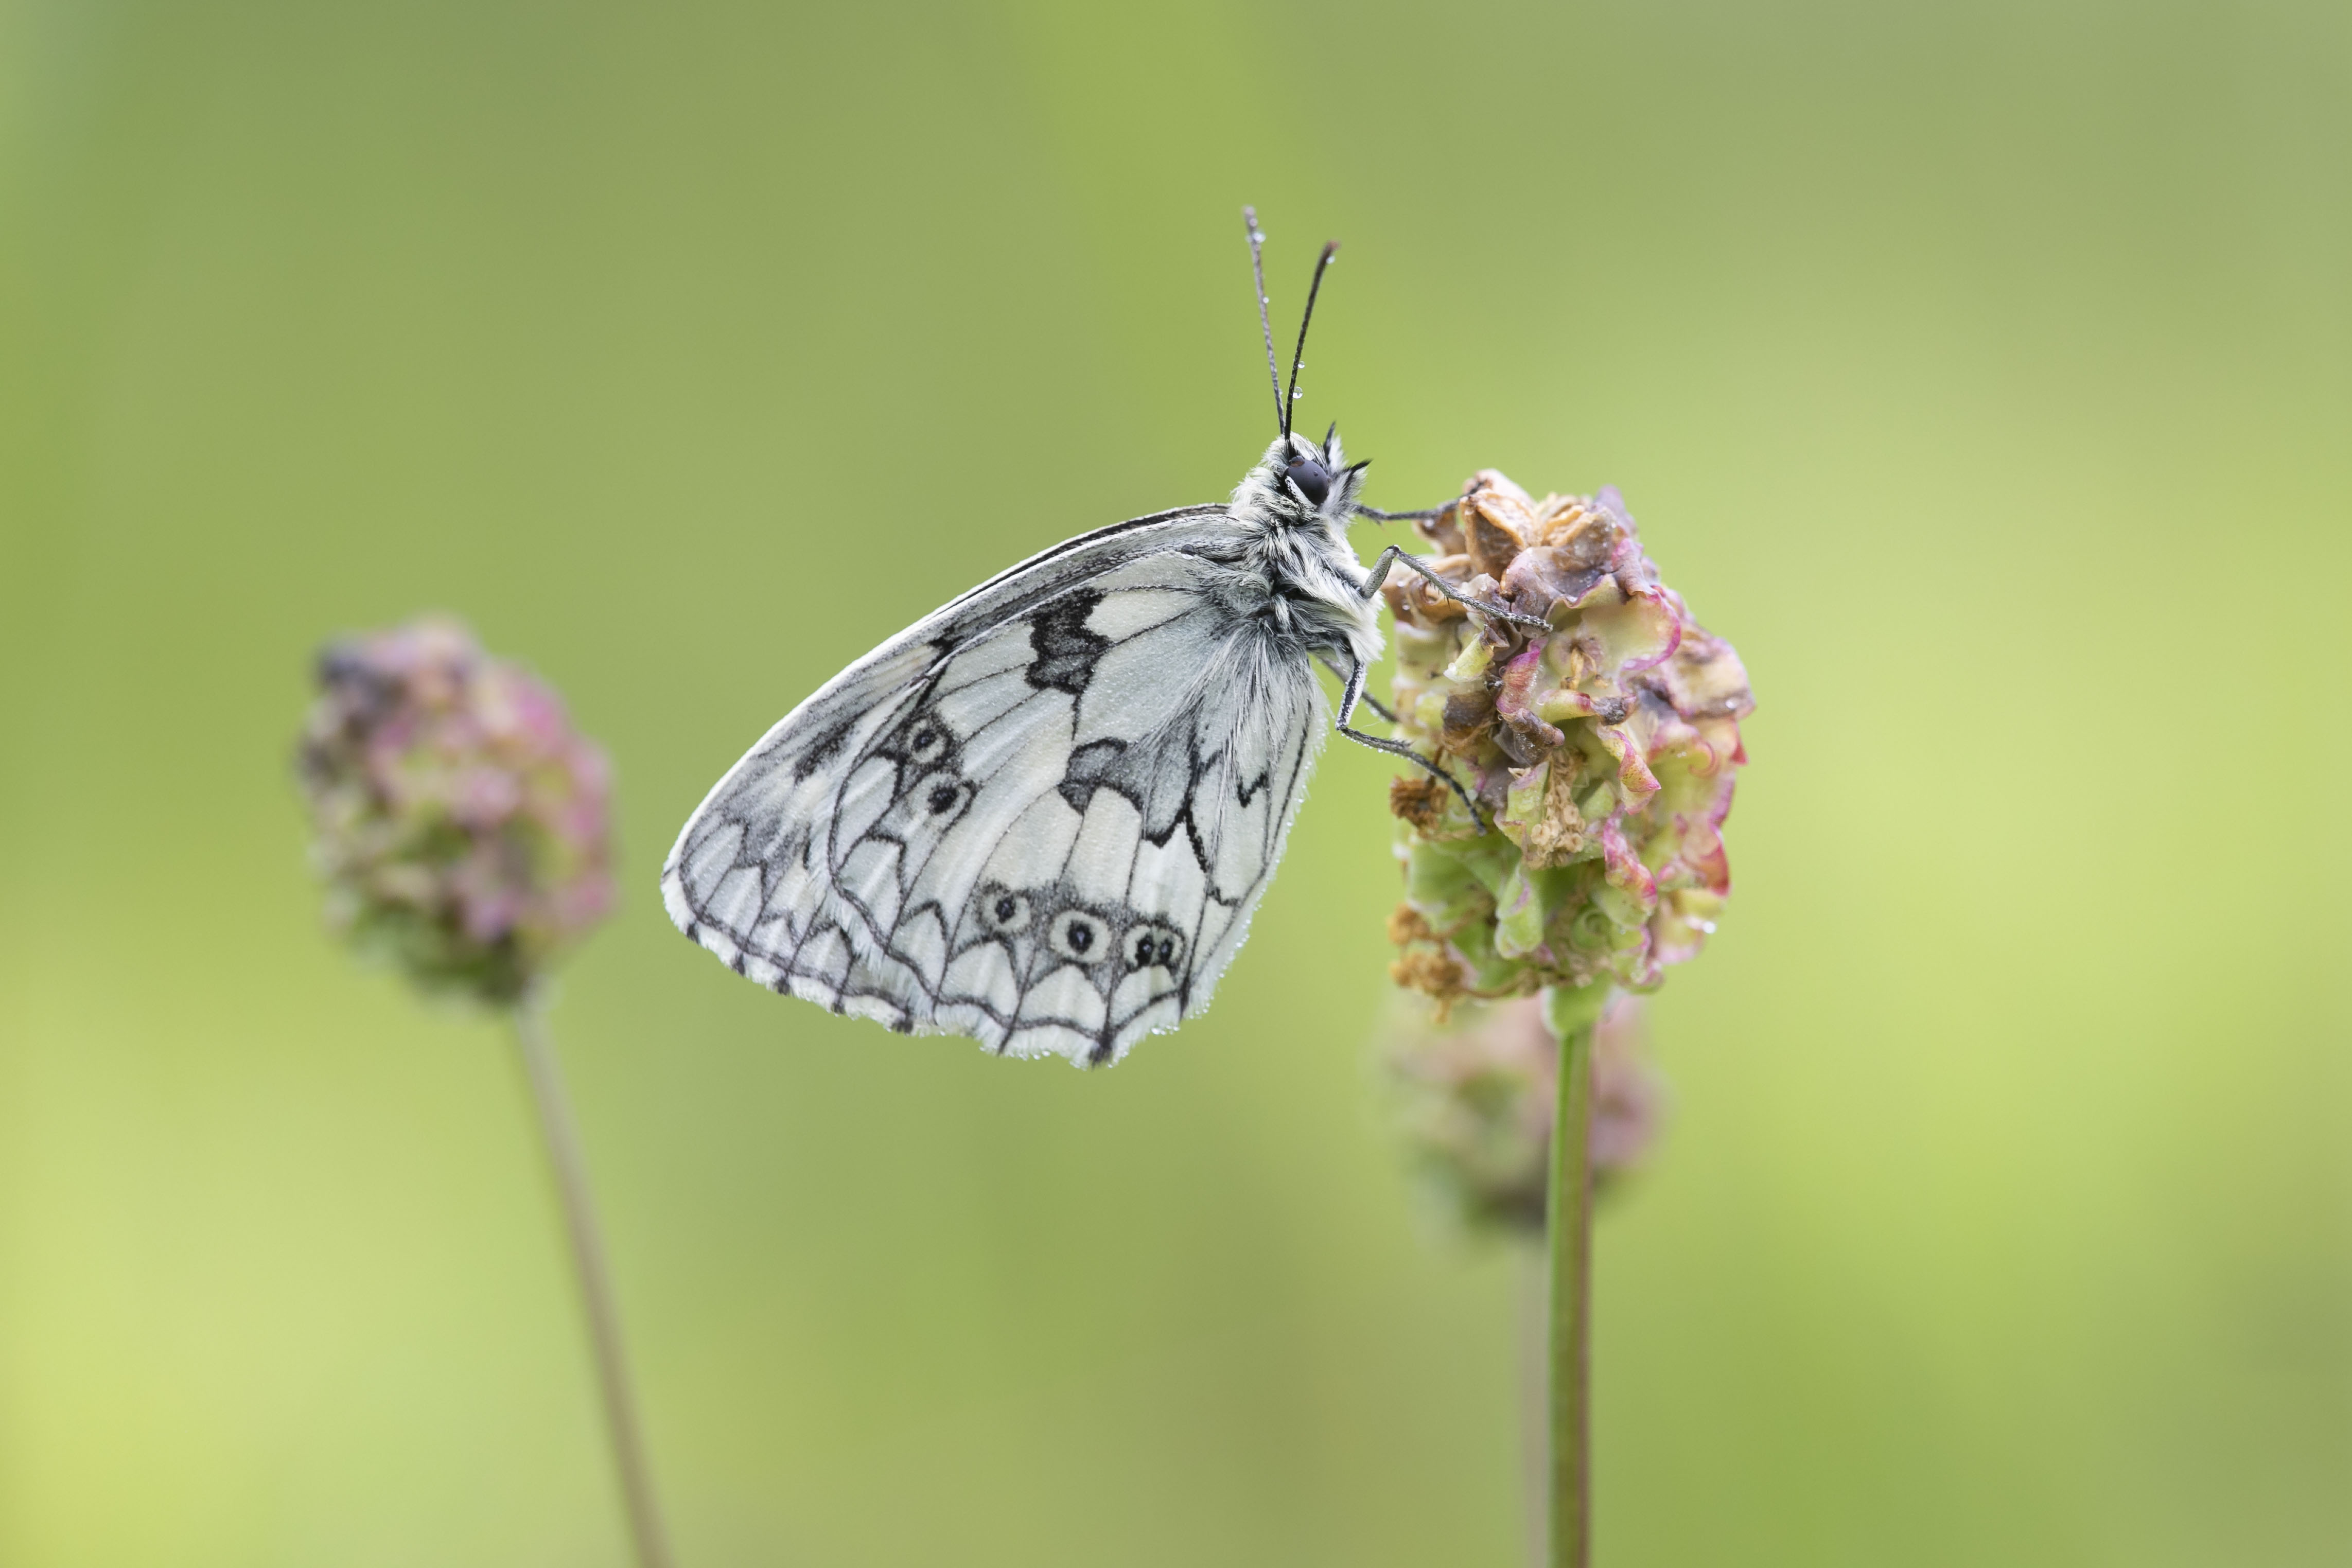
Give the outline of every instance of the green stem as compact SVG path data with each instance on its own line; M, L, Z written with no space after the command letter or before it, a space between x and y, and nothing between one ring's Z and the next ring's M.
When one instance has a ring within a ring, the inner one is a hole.
M545 1026L542 998L527 996L515 1010L515 1021L520 1050L551 1166L564 1210L575 1273L588 1321L608 1432L640 1568L671 1568L672 1561L647 1461L604 1242L588 1182L584 1156L553 1047Z
M1592 1100L1591 1066L1593 1026L1610 988L1604 983L1547 993L1547 1020L1559 1043L1559 1092L1548 1193L1549 1276L1549 1563L1552 1568L1585 1568L1590 1560L1590 1336L1591 1187L1589 1145Z
M1538 1249L1529 1247L1515 1260L1518 1265L1518 1336L1523 1511L1527 1563L1533 1568L1548 1568L1549 1511L1548 1343L1549 1260Z

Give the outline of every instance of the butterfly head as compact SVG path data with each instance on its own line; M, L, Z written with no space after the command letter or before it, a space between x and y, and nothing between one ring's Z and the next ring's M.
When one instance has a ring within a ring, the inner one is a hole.
M1334 425L1319 445L1294 433L1277 436L1244 486L1255 492L1265 509L1297 525L1318 517L1344 528L1354 512L1367 462L1349 464Z

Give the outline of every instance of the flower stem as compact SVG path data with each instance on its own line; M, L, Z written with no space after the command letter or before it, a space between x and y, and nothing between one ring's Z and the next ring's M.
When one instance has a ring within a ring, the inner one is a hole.
M1530 1247L1517 1249L1517 1255L1519 1393L1523 1504L1526 1559L1531 1568L1547 1568L1549 1529L1549 1260L1538 1250Z
M1559 1042L1559 1092L1548 1193L1549 1276L1549 1563L1552 1568L1585 1568L1590 1560L1591 1505L1589 1453L1591 1186L1589 1147L1592 1102L1591 1061L1594 1023L1610 988L1603 983L1547 992L1546 1019Z
M562 1202L577 1281L590 1328L608 1432L640 1568L670 1568L673 1563L648 1466L600 1227L595 1213L580 1139L545 1019L543 999L530 995L515 1009L515 1024L520 1054L556 1186Z

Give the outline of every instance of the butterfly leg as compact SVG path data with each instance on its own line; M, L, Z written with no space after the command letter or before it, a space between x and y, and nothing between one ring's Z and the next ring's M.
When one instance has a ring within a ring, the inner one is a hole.
M1399 722L1395 713L1367 692L1360 691L1359 699L1363 705L1370 707L1383 721L1392 725ZM1327 653L1318 653L1318 659L1345 685L1349 677L1348 671L1342 668L1339 662Z
M1372 737L1349 726L1358 703L1366 702L1393 723L1394 716L1365 695L1363 688L1368 668L1360 658L1351 654L1351 666L1347 675L1337 723L1339 733L1372 749L1408 759L1449 786L1461 800L1482 833L1490 826L1465 788L1452 774L1401 741Z
M1549 632L1550 626L1545 620L1520 612L1500 604L1486 602L1463 595L1425 562L1392 545L1380 554L1359 591L1360 597L1369 601L1379 591L1391 566L1401 563L1423 577L1444 597L1481 614L1538 631Z

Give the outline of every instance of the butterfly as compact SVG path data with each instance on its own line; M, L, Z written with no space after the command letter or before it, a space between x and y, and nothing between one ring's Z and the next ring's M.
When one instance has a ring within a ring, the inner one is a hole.
M1390 569L1400 564L1462 600L1427 564L1391 545L1367 571L1346 543L1351 519L1429 517L1360 506L1364 462L1348 463L1335 426L1318 445L1290 429L1307 327L1336 241L1316 261L1286 389L1273 346L1257 218L1244 208L1279 434L1223 505L1191 506L1118 523L1045 550L956 599L853 664L785 716L719 781L682 830L661 873L665 907L682 932L752 981L904 1032L969 1034L1002 1056L1061 1055L1082 1066L1117 1062L1137 1040L1203 1011L1275 871L1330 716L1315 664L1339 678L1339 734L1416 764L1468 794L1432 759L1352 727L1360 704L1392 719L1362 688L1382 643L1375 606ZM1526 622L1507 606L1464 600L1481 614Z

